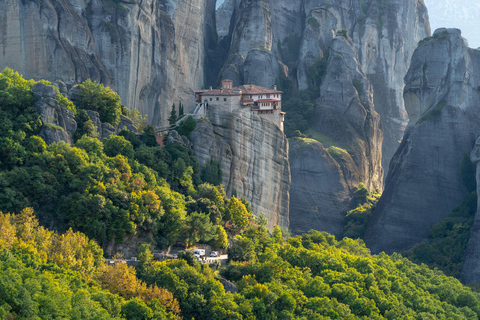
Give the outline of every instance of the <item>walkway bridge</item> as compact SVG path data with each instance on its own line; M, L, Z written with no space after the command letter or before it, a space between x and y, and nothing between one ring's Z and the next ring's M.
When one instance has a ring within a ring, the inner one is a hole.
M156 127L155 130L158 135L158 133L167 132L173 130L178 127L181 123L187 120L190 116L197 120L201 119L206 117L206 110L209 104L205 103L198 103L195 108L193 112L194 113L190 113L186 114L174 124L162 127Z

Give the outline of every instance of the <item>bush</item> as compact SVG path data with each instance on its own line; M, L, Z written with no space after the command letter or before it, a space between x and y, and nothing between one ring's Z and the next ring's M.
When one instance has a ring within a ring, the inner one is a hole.
M107 122L115 126L120 122L120 116L122 113L122 107L120 103L120 96L108 87L104 87L103 84L88 79L78 86L80 93L80 99L76 102L76 106L81 109L93 110L98 112L100 116L100 120L103 122Z
M195 128L197 124L196 120L192 117L190 115L187 119L180 124L177 131L181 136L185 136L189 138L191 133Z
M220 185L222 182L223 177L223 173L219 162L212 159L210 159L205 165L205 166L202 171L201 178L203 182L209 183L213 185Z
M128 158L129 159L133 159L134 155L133 145L123 137L117 135L113 135L104 140L104 150L106 155L110 157L114 157L120 154Z

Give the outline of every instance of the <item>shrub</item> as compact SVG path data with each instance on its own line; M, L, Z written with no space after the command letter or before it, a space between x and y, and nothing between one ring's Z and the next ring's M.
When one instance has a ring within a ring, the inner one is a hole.
M100 83L88 79L78 86L80 93L80 98L76 103L77 107L81 109L93 110L98 112L102 122L107 122L115 126L120 122L120 116L122 113L122 108L119 95L109 88Z

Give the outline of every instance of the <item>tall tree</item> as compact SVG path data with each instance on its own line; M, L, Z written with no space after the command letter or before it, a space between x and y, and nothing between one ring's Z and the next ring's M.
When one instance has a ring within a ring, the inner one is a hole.
M177 117L175 105L174 103L172 106L171 114L170 112L170 117L168 119L170 125L174 125L175 124L177 120Z
M183 116L184 114L184 108L182 103L180 100L179 105L179 117Z

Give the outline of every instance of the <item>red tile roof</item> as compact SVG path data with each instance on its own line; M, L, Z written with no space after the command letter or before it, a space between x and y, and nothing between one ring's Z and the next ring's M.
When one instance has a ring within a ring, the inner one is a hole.
M195 90L195 94L203 95L228 96L236 96L240 95L241 90L243 95L271 94L281 94L284 92L276 90L269 89L254 85L243 85L239 87L235 87L231 89L223 89L201 90Z
M249 95L256 94L280 94L284 92L276 90L275 90L262 87L254 85L243 85L238 88L245 94L251 94Z

